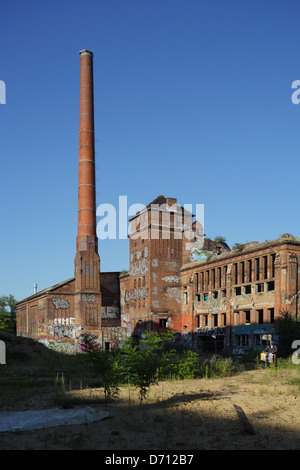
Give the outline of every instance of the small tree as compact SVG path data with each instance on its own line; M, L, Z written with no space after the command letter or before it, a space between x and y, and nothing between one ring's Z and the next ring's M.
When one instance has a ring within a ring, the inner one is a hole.
M9 296L4 296L0 297L0 330L2 330L11 333L16 333L16 301L13 295L10 294Z
M162 365L164 364L164 358L163 354L165 344L173 337L171 333L164 333L160 334L152 332L145 332L139 346L133 345L132 341L127 342L122 349L124 368L128 381L139 389L140 404L146 397L151 385L157 383Z
M107 401L118 396L119 390L119 385L121 381L122 373L123 369L120 360L120 355L110 352L104 351L100 349L94 349L88 353L91 359L91 364L93 369L96 374L101 380L103 384L105 400L105 408L107 405Z
M225 244L226 242L226 238L222 236L216 236L214 240L214 241L218 243Z
M232 249L236 251L241 252L244 250L244 245L240 243L235 243L232 248Z

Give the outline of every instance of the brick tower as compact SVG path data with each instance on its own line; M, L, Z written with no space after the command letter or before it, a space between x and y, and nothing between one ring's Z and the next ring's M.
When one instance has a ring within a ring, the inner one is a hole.
M75 270L75 313L76 323L81 325L81 328L90 334L99 335L101 327L101 305L100 282L100 259L98 253L98 241L96 231L96 203L95 180L95 156L94 133L94 103L93 80L93 53L84 49L80 54L80 108L79 131L79 160L78 183L78 227L76 243Z

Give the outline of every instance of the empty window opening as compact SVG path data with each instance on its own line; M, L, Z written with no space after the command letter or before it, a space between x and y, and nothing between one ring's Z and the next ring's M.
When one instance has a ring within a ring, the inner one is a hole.
M213 299L217 299L218 297L218 291L214 291L212 294Z
M274 323L274 308L270 308L269 311L270 309L270 322L273 323Z
M259 310L258 311L258 320L259 324L263 324L263 309Z
M244 283L245 281L245 265L244 261L242 262L241 263L241 276L242 278L241 282Z
M274 291L274 281L269 281L271 282L267 282L267 291Z
M212 269L212 287L214 290L215 286L215 279L216 281L215 276L215 269Z
M204 303L206 301L208 301L209 295L208 297L208 293L204 293L203 296Z
M159 319L159 326L163 328L166 328L167 326L167 320L166 318L163 318Z
M245 289L245 294L251 294L251 285L247 285L243 288Z
M250 310L248 311L246 311L246 324L250 324L251 323L250 318Z
M255 261L255 280L259 280L260 265L260 261L259 258L256 258Z
M268 257L266 256L263 257L264 263L264 279L267 279L268 275Z
M221 296L222 298L226 298L227 292L226 294L226 289L223 289L221 292Z
M209 271L206 271L207 286L207 288L209 288L210 280L210 275Z
M221 271L221 267L219 267L218 270L218 287L221 287L222 279Z
M226 286L227 282L227 266L224 266L224 286Z
M201 301L201 295L200 294L196 294L195 299L197 304L198 303Z
M205 290L204 289L204 274L205 273L201 272L201 291Z
M237 296L241 295L241 287L236 287L235 290L235 295Z
M237 263L234 264L235 278L235 284L238 284L238 267Z
M258 283L257 286L257 292L260 293L264 292L264 284L262 283Z
M251 282L252 282L252 260L248 260L248 281Z
M275 254L271 254L272 265L271 268L271 277L274 277L275 275L275 256L276 256Z

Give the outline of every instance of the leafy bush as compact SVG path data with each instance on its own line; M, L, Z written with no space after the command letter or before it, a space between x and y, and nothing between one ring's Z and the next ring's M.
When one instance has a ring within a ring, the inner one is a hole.
M160 380L167 379L171 377L179 380L186 379L220 377L231 376L236 369L232 362L231 358L222 358L216 355L210 360L203 361L197 353L189 350L180 353L175 350L170 348L170 341L173 336L169 333L159 334L151 332L146 332L138 345L134 343L132 339L128 339L120 348L115 348L110 352L103 351L99 349L92 349L86 354L96 374L102 381L106 400L118 395L120 384L133 384L139 391L140 404L146 398L151 385L155 384Z

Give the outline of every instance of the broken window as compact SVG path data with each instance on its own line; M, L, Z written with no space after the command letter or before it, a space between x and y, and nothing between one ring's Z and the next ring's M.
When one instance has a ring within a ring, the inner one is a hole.
M245 264L243 260L240 264L241 264L241 276L242 278L241 283L244 283L245 281Z
M264 284L262 283L258 283L257 286L257 292L260 293L264 292Z
M227 266L224 266L224 286L226 286L227 282Z
M271 277L273 278L275 275L275 256L276 256L275 254L271 254L271 258L272 262L271 267Z
M247 285L244 287L245 293L246 294L251 294L251 285Z
M252 280L252 260L248 260L248 281L251 282Z
M218 270L218 287L221 287L222 278L221 271L221 267L219 267Z
M237 296L241 295L241 287L236 287L235 290L235 295Z
M274 291L274 281L269 281L271 282L267 282L267 291Z
M216 281L215 276L215 269L212 269L212 287L214 290L215 286L215 279Z
M165 318L160 318L159 321L159 326L163 328L166 328L167 326L167 319Z
M260 261L259 258L255 258L255 280L259 280L260 265Z
M234 266L235 282L233 283L238 284L238 264L236 263L235 262Z
M264 279L267 279L268 275L268 257L266 256L263 257L264 265Z

